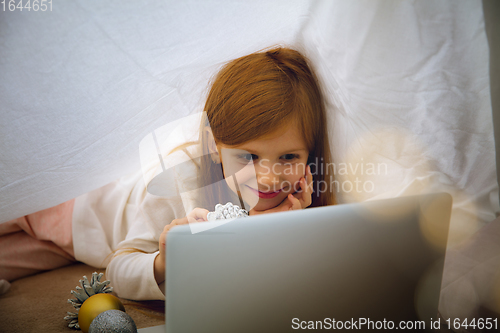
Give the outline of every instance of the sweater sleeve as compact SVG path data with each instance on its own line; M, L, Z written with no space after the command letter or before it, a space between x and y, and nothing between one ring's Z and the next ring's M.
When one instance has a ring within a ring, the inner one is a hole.
M73 242L76 259L94 267L106 267L106 278L111 281L111 285L120 297L137 300L153 300L164 299L164 295L158 286L154 277L154 261L159 249L159 238L165 225L169 224L172 220L186 215L181 198L163 198L147 193L140 174L123 178L77 198L73 214Z
M143 198L137 205L129 203L125 213L128 226L128 231L124 239L115 246L111 259L106 268L106 277L110 280L115 292L120 297L136 300L164 300L164 295L154 278L154 261L159 252L159 238L164 227L175 219L186 215L181 200L176 198L162 198L145 193Z
M73 235L75 255L76 259L96 267L106 267L106 275L118 296L135 300L159 300L164 299L164 294L154 278L154 260L159 252L159 239L164 227L175 219L185 217L186 211L195 206L190 197L182 194L178 196L165 198L148 193L141 172L125 177L94 191L88 193L76 199L73 215ZM192 166L183 168L184 180L194 182L196 178L196 164Z
M145 193L143 199L138 203L137 207L133 207L128 214L128 232L124 240L119 243L116 247L114 255L107 266L106 275L111 282L117 295L124 298L136 300L165 300L164 294L156 282L154 275L154 261L159 252L159 238L164 227L175 219L185 215L183 204L179 198L162 198Z
M154 261L159 251L152 253L148 253L136 252L119 255L113 259L107 267L106 271L106 275L109 280L113 282L113 287L118 296L129 299L138 300L164 300L165 296L156 282L154 275Z

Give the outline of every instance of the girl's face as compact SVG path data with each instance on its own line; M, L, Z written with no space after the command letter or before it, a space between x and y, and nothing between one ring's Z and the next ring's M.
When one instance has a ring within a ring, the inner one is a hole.
M293 122L283 130L277 131L265 137L236 146L231 146L220 144L216 145L222 160L224 175L228 185L236 194L236 187L234 183L234 178L229 176L235 175L242 198L250 207L244 207L248 210L253 209L260 211L274 208L287 198L288 194L300 190L299 181L305 174L309 152L298 125Z

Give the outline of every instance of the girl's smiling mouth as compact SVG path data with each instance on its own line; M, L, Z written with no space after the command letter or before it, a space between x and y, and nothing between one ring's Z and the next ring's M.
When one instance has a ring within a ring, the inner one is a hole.
M253 193L263 199L270 199L275 197L280 193L282 192L282 189L272 192L265 192L257 190L247 185L246 186L250 189L251 189Z

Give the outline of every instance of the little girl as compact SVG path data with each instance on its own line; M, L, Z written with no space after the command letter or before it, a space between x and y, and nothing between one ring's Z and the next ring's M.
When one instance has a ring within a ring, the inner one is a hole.
M173 226L194 222L206 221L208 212L218 203L232 202L239 205L241 201L252 215L336 204L332 183L333 173L323 166L332 166L324 101L316 77L304 57L298 52L289 48L277 47L267 51L250 54L227 63L214 78L205 104L206 120L201 123L198 141L184 144L171 154L172 159L179 154L190 156L199 148L201 160L182 166L185 182L196 182L199 189L196 200L186 205L186 198L157 196L148 192L141 173L122 178L110 184L52 208L0 224L0 279L12 280L44 270L57 268L77 260L96 267L106 267L106 277L110 280L118 296L136 300L164 299L165 259L165 247L166 235ZM254 171L253 178L244 172L249 164ZM228 180L237 170L238 182Z

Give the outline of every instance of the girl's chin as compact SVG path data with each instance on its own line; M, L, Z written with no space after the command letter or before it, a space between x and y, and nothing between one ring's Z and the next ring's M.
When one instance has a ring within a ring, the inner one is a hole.
M257 205L252 208L258 211L262 211L272 209L276 207L282 203L282 202L286 197L286 195L280 194L280 195L274 198L270 199L265 199L259 198Z

